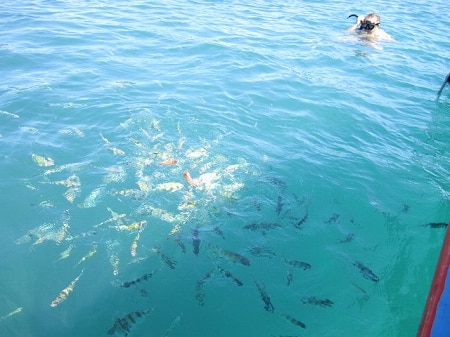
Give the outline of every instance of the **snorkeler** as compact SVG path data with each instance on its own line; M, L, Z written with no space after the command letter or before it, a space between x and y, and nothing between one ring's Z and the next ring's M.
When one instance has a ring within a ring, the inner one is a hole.
M352 17L356 17L356 21L354 25L353 25L346 30L349 32L356 32L365 38L380 40L394 40L394 38L379 27L380 25L380 16L375 13L371 13L366 16L359 16L355 14L351 14L348 18Z
M442 92L442 91L446 85L446 84L450 84L450 73L449 73L444 80L443 84L442 85L437 94L437 98L439 98Z

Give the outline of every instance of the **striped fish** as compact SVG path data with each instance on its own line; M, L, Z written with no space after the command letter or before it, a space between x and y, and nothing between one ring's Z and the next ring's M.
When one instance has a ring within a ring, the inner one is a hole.
M73 290L76 284L82 275L84 271L84 268L79 275L73 280L70 283L67 287L63 289L57 297L52 301L50 305L51 307L55 307L59 305L61 302L65 301L68 296Z

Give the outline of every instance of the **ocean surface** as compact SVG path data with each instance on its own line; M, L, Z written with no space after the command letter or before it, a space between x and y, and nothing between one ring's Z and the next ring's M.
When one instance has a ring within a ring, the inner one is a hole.
M3 0L0 5L0 337L98 336L199 337L362 336L415 336L446 228L429 225L450 221L450 86L436 100L436 94L449 70L448 1L381 1L179 1L51 1ZM373 12L381 14L381 25L396 41L368 41L345 31L354 21L347 15Z

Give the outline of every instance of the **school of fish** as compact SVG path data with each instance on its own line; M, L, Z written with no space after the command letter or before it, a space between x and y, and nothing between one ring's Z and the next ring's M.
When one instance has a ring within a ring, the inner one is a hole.
M258 181L276 191L278 195L272 200L274 220L246 221L241 227L242 232L257 238L264 238L288 227L300 232L309 222L308 209L303 207L304 200L295 195L289 199L284 194L286 183L278 177L262 174L259 168L242 158L228 158L216 153L214 147L220 140L202 141L200 145L188 140L182 133L180 125L176 128L177 140L167 136L162 130L160 121L154 120L137 130L129 131L137 122L131 118L121 124L121 129L130 132L126 142L115 141L113 135L98 134L98 144L112 160L110 166L97 166L87 163L60 163L57 157L45 153L31 154L31 161L36 164L36 175L28 180L25 185L31 191L39 191L43 199L36 207L56 209L60 205L64 205L55 220L36 224L15 240L18 245L28 244L35 250L41 245L52 244L61 249L54 261L64 270L66 263L71 259L72 275L60 282L48 302L53 309L69 304L72 297L84 295L77 290L86 274L95 272L101 260L109 264L111 284L119 289L135 288L139 297L147 297L151 284L150 280L158 277L163 267L176 272L184 255L192 254L192 265L199 259L207 257L210 261L208 270L197 275L197 282L186 286L192 293L193 304L202 307L209 306L208 293L221 279L229 290L246 288L255 298L254 310L277 315L296 328L306 329L308 324L301 319L301 308L307 306L332 308L336 301L313 294L298 298L298 309L291 314L278 310L282 307L273 294L267 280L252 278L253 259L271 261L285 271L286 277L280 282L289 293L302 277L318 266L302 260L301 250L281 255L268 246L256 244L238 247L229 242L227 229L220 215L224 209L230 210L225 217L232 217L248 180ZM150 319L159 306L143 301L144 305L129 312L123 312L117 307L117 316L113 317L107 335L128 336L132 334L136 324ZM353 260L348 263L367 281L378 283L381 278L362 261ZM121 272L136 266L141 267L147 260L160 261L160 270L149 270L134 277ZM92 208L100 209L103 215L101 219L75 218L75 214L87 213ZM183 324L180 313L166 329L166 337ZM89 175L89 170L94 170L99 179L96 184L84 186L83 182ZM339 221L341 215L334 213L324 218L323 225L331 226ZM81 130L61 130L62 135L86 136ZM20 307L0 319L5 320L22 312ZM252 206L258 212L262 207L257 195ZM178 250L168 249L168 242L174 243ZM60 201L53 197L55 190L61 197ZM299 209L297 213L291 211L287 206ZM354 236L349 239L340 241L347 244Z

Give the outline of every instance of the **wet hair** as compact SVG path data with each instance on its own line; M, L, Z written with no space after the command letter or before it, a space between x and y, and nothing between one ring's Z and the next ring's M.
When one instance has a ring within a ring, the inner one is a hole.
M380 24L381 20L380 22L380 16L378 14L374 13L371 13L367 15L364 19L364 21L369 20L377 24Z

